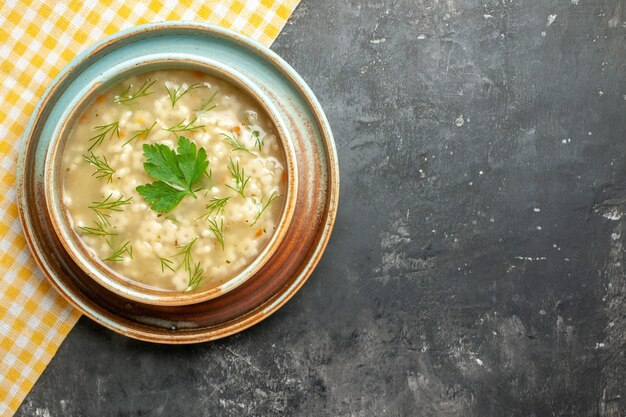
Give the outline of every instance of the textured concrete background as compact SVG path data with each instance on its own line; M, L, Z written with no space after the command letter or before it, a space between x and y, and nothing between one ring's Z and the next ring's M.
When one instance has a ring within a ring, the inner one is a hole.
M624 243L626 239L626 5L618 0L440 0L354 1L304 0L274 46L309 82L326 110L335 134L342 168L342 196L337 226L323 261L301 292L273 317L242 334L215 343L183 347L156 346L123 338L82 318L26 400L17 416L478 416L618 416L626 414L626 324Z

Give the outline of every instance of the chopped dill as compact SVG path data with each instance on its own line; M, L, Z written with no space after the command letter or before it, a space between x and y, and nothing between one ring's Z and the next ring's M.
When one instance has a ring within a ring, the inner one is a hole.
M165 216L164 218L176 224L180 224L180 221L178 220L173 216Z
M195 89L204 87L204 85L199 83L195 83L189 86L190 87L185 88L181 85L175 88L170 89L165 84L165 88L172 103L172 107L176 106L177 101L181 99L185 95L191 91Z
M206 112L210 111L215 108L218 104L214 104L215 98L216 98L219 91L220 90L216 90L209 98L206 103L204 103L198 111L201 112Z
M181 247L181 251L172 256L178 256L182 255L183 259L177 270L180 266L184 266L185 270L189 271L191 268L191 263L192 257L191 250L193 246L197 240L197 237L185 245Z
M224 249L224 231L223 218L221 218L219 224L216 219L208 219L208 227L215 237L219 242L222 249L223 251Z
M107 237L105 236L114 236L118 234L106 230L105 225L95 220L95 227L82 226L78 226L78 229L86 235L99 236Z
M172 133L176 136L178 136L177 133L180 132L200 130L206 126L204 125L193 125L197 122L197 117L193 117L195 118L187 123L183 120L168 128L163 129Z
M217 215L223 215L225 207L231 197L226 197L224 198L212 198L210 202L205 207L207 212L200 216L197 220L203 218L207 221L214 212Z
M109 217L110 219L110 211L122 211L122 206L130 204L131 197L125 200L123 195L116 199L117 200L112 199L112 194L110 194L102 201L98 201L92 202L92 204L88 206L96 215L100 221L104 226L110 226Z
M250 226L253 226L258 220L264 212L275 199L279 197L279 196L275 191L270 194L270 195L266 203L264 205L263 201L263 197L258 204L259 208L258 214L257 215L254 220Z
M180 251L172 255L171 257L182 257L181 262L174 268L174 262L171 258L162 257L157 255L160 261L161 269L163 273L168 269L173 272L177 271L182 267L188 274L188 285L185 291L191 288L197 287L201 282L204 269L200 267L200 261L194 265L191 251L197 239L196 237L187 244L182 246Z
M246 198L245 192L245 188L247 184L250 179L250 176L246 177L245 174L244 168L239 166L239 161L236 162L236 165L233 161L230 157L230 165L227 167L232 176L235 182L235 186L225 185L229 188L235 191L239 194L244 198Z
M135 140L140 138L145 139L146 139L157 122L155 121L152 125L144 129L137 130L131 138L125 142L122 146L124 146Z
M94 147L99 145L103 142L107 135L109 135L109 139L113 137L114 133L118 138L120 137L119 128L119 120L110 124L104 125L98 125L93 128L97 134L88 140L92 143L88 149L89 153Z
M126 241L119 249L113 251L112 255L107 258L103 259L103 261L118 262L125 260L125 254L129 256L133 260L133 250L131 244L130 246L130 241Z
M189 268L189 276L187 288L186 287L185 291L196 288L202 280L204 269L200 267L200 261L194 265L193 270Z
M161 269L164 274L165 267L173 272L175 272L175 270L172 266L174 262L170 259L158 256L161 264Z
M252 134L255 139L255 146L258 148L259 152L260 152L264 143L263 139L260 138L260 132L257 130L252 130Z
M112 182L112 178L115 171L109 164L105 156L100 157L96 155L91 152L89 156L87 155L83 155L83 159L89 164L94 166L95 170L92 174L92 176L100 180L102 179L106 179L108 183Z
M223 133L221 133L222 136L224 136L228 143L232 146L234 151L242 151L247 152L253 155L251 151L240 142L234 133L230 133L232 134L230 135Z
M156 81L154 80L146 80L137 90L131 93L132 85L128 85L128 87L116 96L113 101L115 103L126 104L136 99L153 94L153 91L149 91L149 88L153 86Z

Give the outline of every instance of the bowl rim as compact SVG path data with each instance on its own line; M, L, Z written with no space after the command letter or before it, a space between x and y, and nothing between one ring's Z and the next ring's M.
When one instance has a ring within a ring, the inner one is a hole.
M297 160L290 133L282 116L260 88L247 77L235 69L212 59L192 54L151 53L113 67L99 77L86 82L81 94L74 98L55 125L55 130L46 153L44 172L44 181L47 209L56 234L68 255L88 276L109 290L127 299L143 303L164 306L178 306L198 303L218 297L238 287L250 279L269 261L284 238L294 213L298 185ZM160 290L128 278L109 267L97 257L71 225L71 217L63 202L63 175L60 171L65 146L78 117L93 100L98 93L108 89L126 77L151 71L180 70L200 71L229 83L249 96L266 114L274 130L284 157L287 177L285 197L277 226L259 254L239 273L216 286L187 292Z

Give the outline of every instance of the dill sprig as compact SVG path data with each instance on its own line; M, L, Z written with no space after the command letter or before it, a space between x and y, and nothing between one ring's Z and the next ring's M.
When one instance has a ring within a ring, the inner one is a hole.
M92 128L98 133L88 140L92 143L88 149L89 153L94 147L99 145L103 142L108 134L111 139L115 133L119 139L120 136L119 131L119 120L110 124L104 125L99 125Z
M239 160L235 164L230 157L230 165L227 167L232 176L235 181L235 186L225 185L229 188L233 190L239 194L244 198L246 198L245 192L245 188L247 184L250 179L250 176L246 177L245 174L244 168L239 166Z
M174 269L174 260L167 258L158 256L163 274L166 268L173 272L178 271L182 266L188 274L188 285L185 291L191 288L197 287L201 281L205 269L200 267L200 261L194 265L191 251L198 238L194 238L192 241L181 247L180 251L172 255L172 257L178 257L182 256L181 262Z
M189 271L191 268L191 262L192 256L191 251L193 246L197 240L197 237L182 247L180 251L172 256L178 256L182 255L183 259L181 263L177 268L178 270L182 266L184 266L185 270Z
M130 204L131 197L125 200L123 195L116 200L112 199L112 194L109 194L104 200L92 202L92 204L88 206L96 215L102 224L106 226L110 226L110 211L122 211L122 206Z
M231 197L226 197L224 198L212 198L210 202L205 207L208 212L205 213L197 219L203 218L207 221L214 212L217 215L223 215L225 207Z
M279 197L279 196L276 191L275 191L270 194L270 195L266 203L264 205L263 201L263 197L260 201L258 205L259 209L258 213L254 220L250 226L253 226L258 220L264 212L275 199Z
M161 269L164 274L165 267L173 272L177 271L172 267L172 266L174 262L170 259L158 256L161 264Z
M178 220L173 216L167 216L163 217L167 220L168 220L176 224L180 224L180 221Z
M191 91L198 88L204 87L204 85L199 83L195 83L189 86L190 87L185 88L181 85L171 89L166 86L165 84L165 88L172 103L172 107L174 107L179 99Z
M202 279L204 271L204 270L205 269L200 267L200 262L199 262L194 265L194 266L193 270L189 269L189 274L188 285L185 291L196 288L200 283Z
M197 117L193 117L195 118L187 123L183 120L168 128L163 129L172 133L176 136L178 132L193 131L201 129L205 127L205 125L193 125L197 121Z
M112 255L107 258L103 259L103 261L118 262L123 261L125 257L123 256L126 254L133 260L133 250L131 244L130 246L130 241L126 241L119 249L113 251Z
M109 164L105 156L100 157L96 155L91 152L89 156L87 155L83 155L84 160L89 164L95 166L95 171L91 174L98 179L106 179L108 183L112 182L112 178L115 171Z
M151 86L157 81L154 80L146 80L137 90L131 93L130 92L132 85L128 85L128 87L116 96L113 101L115 103L125 104L138 98L146 96L153 94L153 91L148 91Z
M208 227L215 237L219 242L223 251L224 249L224 229L223 218L221 218L218 224L217 219L208 219Z
M209 98L206 103L202 105L198 112L207 112L213 109L218 105L213 103L218 94L219 90L216 90Z
M131 138L122 145L123 146L124 146L137 139L140 138L146 139L157 122L155 121L152 125L144 129L137 130Z
M105 229L106 225L100 222L95 221L95 227L82 226L78 226L78 229L84 233L85 235L100 236L104 237L109 236L113 236L118 235Z
M252 129L252 134L255 139L255 145L258 149L260 153L262 147L264 144L263 138L262 140L260 137L260 133L259 131L254 129L253 131Z
M251 151L241 143L233 132L231 135L225 134L226 133L221 133L222 136L224 136L228 143L233 147L233 151L238 151L238 150L247 152L253 155Z

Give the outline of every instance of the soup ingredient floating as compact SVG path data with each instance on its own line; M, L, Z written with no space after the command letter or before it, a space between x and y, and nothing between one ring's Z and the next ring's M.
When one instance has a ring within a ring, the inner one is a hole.
M276 229L281 216L286 184L285 157L271 121L254 99L231 84L206 74L187 70L163 71L140 74L110 88L92 102L78 119L65 145L63 156L63 195L69 218L87 248L107 266L128 279L162 290L187 291L221 284L241 272L259 255Z
M192 187L202 177L209 165L205 149L201 148L196 153L196 145L187 138L180 136L176 153L167 146L160 144L151 145L143 144L143 152L148 161L143 164L147 174L156 181L146 185L138 186L137 190L151 206L153 210L161 212L168 212L175 208L186 195L191 195L195 198L198 198Z

